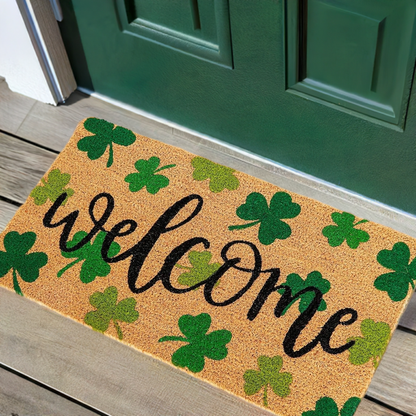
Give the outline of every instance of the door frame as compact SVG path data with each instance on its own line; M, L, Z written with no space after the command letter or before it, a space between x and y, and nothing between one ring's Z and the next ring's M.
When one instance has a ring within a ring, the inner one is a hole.
M56 105L65 101L77 87L76 83L56 19L62 19L62 13L60 9L59 0L17 0L11 2L4 0L4 18L12 22L14 32L12 48L7 48L3 57L9 64L0 75L5 77L10 89L15 92L23 94L42 102ZM3 33L8 37L9 33Z

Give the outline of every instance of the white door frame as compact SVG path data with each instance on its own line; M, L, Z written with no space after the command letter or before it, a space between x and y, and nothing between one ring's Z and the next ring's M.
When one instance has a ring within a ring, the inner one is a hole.
M60 102L64 102L77 87L56 19L62 20L62 14L58 0L0 0L0 76L4 77L11 90L28 96L39 101L56 105Z

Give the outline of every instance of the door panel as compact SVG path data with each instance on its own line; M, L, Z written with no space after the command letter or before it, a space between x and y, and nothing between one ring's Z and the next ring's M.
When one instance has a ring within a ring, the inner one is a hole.
M164 9L140 9L143 4L155 4L160 0L140 0L118 3L112 0L61 0L64 11L63 31L65 39L70 39L69 33L77 24L94 90L195 130L209 135L409 212L416 213L416 100L411 91L416 52L415 47L415 0L261 0L229 0L227 9L232 57L232 65L199 55L197 51L170 43L174 40L156 39L147 34L133 32L135 19L145 19L158 27L161 34L176 32L176 38L193 37L193 44L214 39L201 37L193 25L191 0L182 0L181 16L171 18L158 16ZM226 3L218 0L197 0L202 28L204 24L202 3L224 12ZM78 66L80 48L73 45L69 48L72 61ZM125 23L120 27L120 4L124 7ZM219 32L219 18L209 24ZM309 79L319 84L319 89L304 80ZM128 8L126 4L135 5L134 13ZM300 40L306 47L299 53ZM75 71L82 84L83 74ZM339 27L345 25L346 35Z
M288 74L289 88L327 101L389 123L400 128L404 126L409 94L409 84L412 80L414 65L415 24L416 4L414 0L304 0L288 2L288 30L287 35L289 40L288 59L289 65Z
M215 0L209 1L199 0L117 0L117 16L120 22L121 29L127 34L135 35L148 40L153 41L194 56L221 64L232 68L232 62L228 0Z

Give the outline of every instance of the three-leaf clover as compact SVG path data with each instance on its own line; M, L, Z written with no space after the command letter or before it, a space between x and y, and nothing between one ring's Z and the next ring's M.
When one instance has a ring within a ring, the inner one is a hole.
M13 280L13 284L15 292L20 295L23 296L17 277L17 272L24 282L33 283L39 276L40 269L47 264L48 260L47 254L40 252L26 253L34 246L36 239L36 234L33 232L27 232L20 234L14 230L5 235L3 243L6 251L0 251L0 278L4 276L12 269Z
M71 175L67 173L61 173L59 169L53 169L48 175L47 182L43 177L40 181L44 184L35 187L29 195L34 198L34 203L37 205L42 205L46 203L47 199L53 202L55 202L61 194L65 192L67 195L65 199L62 203L64 206L70 196L71 197L74 193L74 189L64 187L70 182Z
M340 246L345 240L350 248L355 249L359 246L360 243L367 242L370 238L369 234L365 231L355 228L357 225L368 222L368 220L361 220L354 224L355 216L346 212L341 213L335 212L330 215L337 225L330 225L325 227L322 231L323 235L328 238L328 242L330 246L335 247Z
M231 341L232 335L230 331L226 330L217 330L207 334L211 324L211 318L209 314L203 313L196 316L188 315L184 315L179 318L178 324L179 328L186 337L176 336L166 336L159 339L159 342L172 341L180 341L189 343L179 348L172 356L172 363L176 366L183 368L187 367L191 371L195 373L202 371L205 365L205 357L215 360L222 360L227 356L228 350L225 345Z
M183 269L188 269L189 271L181 274L178 278L178 282L179 284L191 287L207 279L211 276L221 267L221 263L214 263L210 264L211 259L213 255L208 251L199 252L197 251L191 251L188 255L189 262L191 263L192 267L184 266L177 264L176 263L176 267Z
M228 226L229 230L240 230L260 224L258 235L259 241L265 245L270 245L277 239L287 239L291 234L291 227L281 219L295 218L300 213L301 209L299 204L292 202L291 196L285 192L279 192L274 194L270 202L270 209L266 199L262 194L254 192L248 195L246 199L246 203L237 208L236 213L239 218L249 221L254 221L243 225Z
M135 163L135 168L140 173L131 173L125 177L125 182L129 182L129 188L131 192L135 192L139 191L146 186L147 191L151 194L156 194L161 189L169 185L169 179L163 175L156 175L157 172L177 166L174 164L166 165L157 169L160 163L160 158L153 156L149 160L141 159Z
M391 300L396 302L405 299L409 290L409 283L413 290L415 288L416 272L416 257L409 264L410 258L410 251L408 246L404 242L399 242L393 245L392 250L382 250L377 254L377 262L386 268L395 271L378 276L373 285L380 291L386 291Z
M289 387L292 382L292 377L291 373L285 372L280 372L283 365L283 360L281 356L267 357L269 356L260 356L257 361L260 371L252 370L248 370L244 373L243 377L245 381L244 388L245 393L250 396L256 394L263 388L263 405L267 407L268 405L267 392L269 384L270 385L274 393L280 397L284 398L290 394L290 389Z
M213 162L207 159L200 157L196 157L192 159L191 163L194 168L193 178L198 181L203 181L210 178L209 186L210 190L215 193L219 193L225 189L231 190L236 190L239 186L239 180L234 175L235 170Z
M94 134L89 136L84 137L78 141L77 146L79 150L87 152L87 155L90 160L95 160L101 157L105 152L109 145L109 157L107 163L107 167L110 167L113 163L113 143L124 146L128 146L135 142L136 138L133 132L120 126L114 128L114 124L110 123L105 120L94 118L88 118L84 123L85 129Z
M349 348L349 361L355 365L362 365L368 362L372 357L374 367L377 368L379 362L387 347L391 335L391 331L389 325L383 322L376 322L371 319L366 319L361 322L361 332L364 337L351 337L346 342L355 341L355 344Z
M315 410L307 411L302 413L302 416L353 416L359 405L361 401L361 399L357 397L352 397L346 401L340 412L336 403L332 398L328 397L322 397L317 401L315 406Z
M139 312L135 310L136 304L136 300L133 298L126 298L117 303L118 292L116 287L112 287L105 289L103 293L98 291L92 294L89 299L91 305L97 310L88 312L85 317L84 322L95 330L101 332L105 332L108 328L111 321L112 321L117 331L118 339L123 340L123 334L118 322L134 323L139 317Z
M330 289L331 286L329 281L323 278L321 273L317 271L313 271L307 275L306 279L304 280L297 274L293 273L288 275L286 281L282 286L290 287L292 296L304 289L310 287L314 287L320 290L322 294L327 293ZM281 314L284 315L294 302L300 299L299 310L302 314L306 310L315 297L315 293L311 291L312 292L306 292L301 295L290 303ZM327 305L324 299L322 299L318 309L318 311L326 311ZM278 294L284 294L285 289L278 289Z
M111 269L110 265L103 260L101 254L102 245L106 234L105 232L101 231L94 239L93 243L89 242L80 248L72 252L65 252L61 251L62 256L66 258L75 258L77 259L68 264L57 273L57 277L61 277L64 272L79 262L83 261L80 273L80 280L84 283L89 283L95 280L96 276L105 277L110 273ZM72 240L67 243L68 248L74 247L78 243L85 237L87 236L87 233L83 231L77 231ZM117 255L120 250L120 246L117 242L112 242L107 256L112 257Z

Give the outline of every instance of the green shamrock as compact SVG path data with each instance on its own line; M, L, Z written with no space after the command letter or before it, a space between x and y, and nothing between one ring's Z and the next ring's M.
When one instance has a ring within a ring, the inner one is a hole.
M93 243L89 242L77 250L70 252L65 252L61 251L62 256L66 258L75 258L77 259L68 264L57 273L57 277L61 277L64 272L79 262L84 261L81 267L80 276L80 280L84 283L89 283L95 280L96 276L105 277L110 273L111 269L110 265L103 260L101 254L102 246L106 233L102 231L95 238ZM83 231L77 231L72 240L67 243L68 248L74 247L78 243L85 237L87 236L87 233ZM120 247L118 243L112 242L107 256L112 257L118 254Z
M44 186L39 185L34 188L30 194L30 196L34 198L34 203L37 205L42 205L46 203L47 199L53 202L55 202L61 194L65 192L67 195L65 199L62 203L64 206L70 196L71 197L74 193L74 189L64 187L69 183L71 176L67 173L61 173L59 169L53 169L48 175L47 182L44 178L40 179Z
M282 286L290 287L292 296L304 289L308 287L314 287L320 290L322 294L327 293L330 289L331 286L329 281L323 278L321 273L317 271L313 271L307 275L306 279L304 280L297 274L293 273L288 275L286 281ZM283 316L293 303L300 299L299 310L302 314L306 310L315 297L315 292L305 292L298 298L292 301L285 309L282 314ZM318 311L326 311L327 305L324 299L322 299L318 309ZM278 294L284 294L285 289L278 289Z
M22 292L17 279L17 272L24 282L30 283L34 282L39 276L40 269L47 264L48 260L47 254L42 252L35 252L28 254L26 253L34 246L36 239L36 234L33 232L26 232L20 235L17 231L11 231L4 236L4 247L6 251L0 251L0 278L4 276L12 269L14 290L18 294L23 296Z
M361 322L361 332L364 337L351 337L346 342L355 341L355 344L349 348L349 361L355 365L362 365L368 362L372 357L374 367L377 368L379 362L387 347L391 335L391 331L389 325L383 322L379 322L377 323L371 319L366 319Z
M377 254L377 262L386 268L395 271L378 276L373 285L380 291L386 291L391 300L396 302L405 299L409 290L409 283L413 290L415 286L414 280L416 280L416 257L409 264L410 258L410 251L408 246L404 242L399 242L393 245L392 250L382 250Z
M203 181L207 179L210 179L209 187L212 192L218 193L226 189L231 190L229 191L236 190L239 186L239 180L234 175L235 170L215 163L207 159L200 157L196 157L192 159L191 163L194 168L193 178L198 181Z
M332 398L326 397L321 397L316 403L315 410L307 411L302 413L302 416L353 416L357 409L361 401L361 399L357 397L353 397L349 398L339 412L336 402Z
M84 123L85 129L95 134L88 136L86 136L79 140L77 146L79 150L87 152L88 158L91 160L95 160L101 157L105 152L109 145L109 158L107 162L107 167L110 167L113 163L113 143L124 146L128 146L134 143L136 139L136 137L133 132L125 128L118 126L114 129L114 124L110 123L105 120L94 118L88 118Z
M188 315L184 315L179 318L178 324L179 328L186 337L176 336L166 336L159 339L159 342L172 341L180 341L189 343L179 348L172 356L172 363L176 366L183 368L186 367L191 371L195 373L202 371L205 364L205 357L215 360L222 360L227 356L228 350L225 345L231 341L232 335L230 331L226 330L217 330L207 334L211 324L211 318L209 314L203 313L196 316Z
M111 321L112 321L117 331L118 339L123 340L123 334L118 322L134 323L139 317L139 312L135 310L136 304L136 300L133 298L126 298L117 303L118 292L116 287L113 286L105 289L103 293L98 291L92 294L89 299L91 305L97 310L88 312L85 317L84 322L95 330L101 332L105 332L108 328Z
M247 196L246 203L237 208L236 213L239 218L250 221L255 221L242 225L228 226L229 230L240 230L260 224L258 235L259 241L265 245L270 245L277 239L287 239L291 234L291 227L280 219L295 218L300 213L301 209L300 205L292 202L291 196L285 192L279 192L274 194L270 202L270 209L268 206L266 198L260 193L252 193Z
M176 267L183 269L188 269L190 272L185 272L181 274L178 278L178 282L179 284L191 287L205 280L211 276L221 267L221 263L214 263L210 264L211 259L213 255L208 251L201 252L195 251L191 251L188 255L189 262L191 263L192 267L183 266L176 263Z
M283 360L281 356L267 357L269 356L260 356L257 361L260 371L252 370L248 370L244 373L243 377L245 381L244 388L245 393L250 396L258 393L264 386L263 395L263 406L268 407L267 390L269 385L270 385L274 393L280 397L284 398L290 394L290 389L289 387L292 382L292 377L291 373L285 372L280 372L283 365Z
M160 158L153 156L149 160L141 159L135 163L135 168L140 173L131 173L125 177L125 182L129 182L129 189L131 192L135 192L139 191L145 187L149 193L154 195L161 189L169 185L169 179L163 175L157 175L156 173L176 166L175 164L167 165L157 169L160 163Z
M333 225L326 226L322 231L323 235L328 238L328 242L330 246L335 247L340 246L345 240L350 248L355 249L359 246L360 243L367 242L371 236L365 231L353 228L360 224L368 222L367 220L361 220L354 224L355 216L346 212L341 213L335 212L330 215L337 226Z

